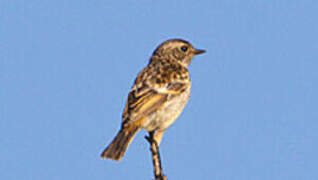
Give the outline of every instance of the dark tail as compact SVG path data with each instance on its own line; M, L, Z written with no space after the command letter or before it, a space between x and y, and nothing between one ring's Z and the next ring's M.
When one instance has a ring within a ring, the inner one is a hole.
M101 157L105 158L109 158L117 161L121 160L128 146L133 138L135 134L139 129L138 127L133 127L129 126L131 127L127 127L121 128L121 129L116 136L103 152L101 155Z

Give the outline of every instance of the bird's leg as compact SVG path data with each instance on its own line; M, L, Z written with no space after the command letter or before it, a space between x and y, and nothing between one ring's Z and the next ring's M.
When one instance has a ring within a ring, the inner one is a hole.
M150 151L151 149L153 163L154 169L155 180L167 180L166 176L163 174L163 170L162 169L160 155L159 150L159 146L155 139L154 134L156 132L153 131L149 132L149 136L144 137L146 138L146 139L150 144Z
M165 130L158 130L154 133L154 137L153 137L159 149L159 145L160 146L163 135L163 134Z

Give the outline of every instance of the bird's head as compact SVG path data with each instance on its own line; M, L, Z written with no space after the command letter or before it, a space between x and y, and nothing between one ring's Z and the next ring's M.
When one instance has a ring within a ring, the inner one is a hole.
M195 55L201 54L205 52L205 50L197 49L192 46L189 42L181 39L171 39L164 42L157 47L153 54L155 56L161 57L166 59L167 58L178 61L180 63L185 66L188 66Z

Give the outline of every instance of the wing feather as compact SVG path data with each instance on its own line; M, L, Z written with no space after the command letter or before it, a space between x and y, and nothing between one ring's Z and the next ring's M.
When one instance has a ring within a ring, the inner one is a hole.
M123 114L123 121L125 122L129 122L135 121L143 117L145 117L162 107L166 101L168 96L167 94L158 93L155 91L150 89L147 91L143 91L143 93L142 94L137 92L136 90L132 90L129 94Z

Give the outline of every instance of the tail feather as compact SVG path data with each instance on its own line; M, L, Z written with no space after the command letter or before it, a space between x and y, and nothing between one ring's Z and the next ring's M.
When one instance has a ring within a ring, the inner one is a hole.
M123 127L118 133L116 136L103 152L102 151L101 157L105 158L109 158L117 161L121 160L128 146L136 133L139 129L138 127Z

